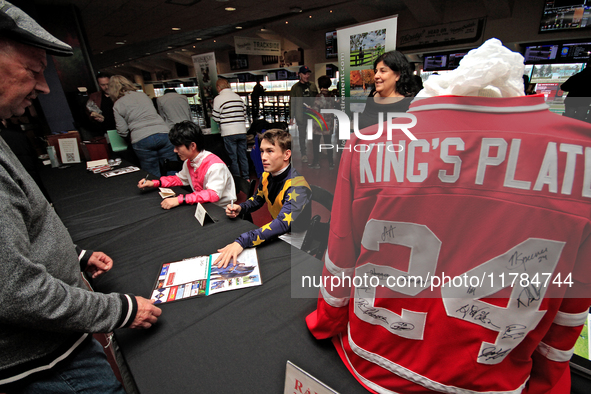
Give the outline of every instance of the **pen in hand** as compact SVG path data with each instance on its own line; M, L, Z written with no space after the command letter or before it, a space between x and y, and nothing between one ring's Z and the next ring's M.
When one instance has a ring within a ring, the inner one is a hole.
M231 209L234 209L234 200L231 200Z
M144 179L144 183L143 181L142 186L145 185L145 184L148 180L150 174L148 173Z

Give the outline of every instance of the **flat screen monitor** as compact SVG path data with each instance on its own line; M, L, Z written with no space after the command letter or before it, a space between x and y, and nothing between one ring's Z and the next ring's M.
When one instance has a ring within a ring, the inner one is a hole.
M454 69L458 67L461 59L467 54L467 52L464 52L460 53L453 53L448 55L448 63L447 68Z
M547 45L527 46L525 50L524 58L525 62L537 62L551 60L555 60L557 57L559 49L559 44L553 44L551 45Z
M423 71L433 71L442 70L447 68L447 55L431 55L429 56L425 56L424 58Z
M585 42L583 43L572 43L562 44L559 54L560 61L567 62L571 61L576 62L587 61L591 53L591 42Z
M562 30L569 30L587 28L591 27L591 0L546 0L540 24L539 31L544 32Z
M335 58L338 57L337 34L336 29L335 31L327 32L325 38L325 49L326 57L327 59L331 58Z
M591 356L589 339L590 329L590 321L589 316L583 329L575 345L573 358L571 360L571 366L575 369L580 373L587 375L591 375Z

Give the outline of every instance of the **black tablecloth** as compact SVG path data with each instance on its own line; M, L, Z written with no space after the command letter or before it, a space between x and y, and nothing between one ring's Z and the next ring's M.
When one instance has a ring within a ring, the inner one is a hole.
M321 275L321 262L281 241L257 248L263 285L254 287L169 303L161 306L163 312L157 324L147 331L117 330L116 338L129 368L141 393L255 393L283 393L286 360L291 361L342 393L366 392L356 381L343 364L329 341L316 341L305 326L305 316L314 310L316 302L314 298L291 298L292 283L300 283L299 274ZM80 242L80 246L104 251L115 260L114 268L94 282L95 289L104 292L129 292L146 297L150 295L162 263L176 261L184 258L215 253L216 249L233 241L237 235L254 227L251 223L226 218L222 209L207 203L206 208L217 221L201 227L192 214L194 207L182 206L167 213L88 238ZM298 274L292 279L292 265Z
M42 180L52 199L56 211L68 229L75 243L81 239L107 231L151 217L166 213L160 205L162 200L156 188L144 191L137 188L137 183L148 174L144 171L139 171L107 178L86 170L86 164L74 164L61 168L44 167L41 173ZM177 192L182 191L182 188L174 188ZM118 169L130 164L124 163Z
M163 304L163 312L157 324L148 330L116 330L115 337L127 366L140 393L283 393L286 363L288 359L341 393L362 393L366 392L343 365L330 341L316 341L306 328L305 317L315 309L317 289L300 289L302 275L321 275L322 262L278 240L257 248L263 285ZM107 178L87 172L83 164L61 169L44 168L42 174L57 211L77 244L83 248L103 251L114 259L114 269L95 280L93 285L97 291L129 293L149 298L162 264L196 256L211 254L232 241L240 234L255 227L251 222L227 219L222 208L210 204L204 205L215 221L202 227L194 217L195 206L182 205L171 210L163 210L160 206L161 198L156 191L142 192L136 186L138 181L146 175L143 171ZM295 298L292 294L300 297L306 292L309 298Z

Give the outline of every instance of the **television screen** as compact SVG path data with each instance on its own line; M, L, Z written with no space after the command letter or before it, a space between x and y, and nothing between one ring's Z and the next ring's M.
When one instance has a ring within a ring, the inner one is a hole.
M524 57L525 62L536 62L548 60L555 60L557 56L559 45L555 44L553 45L545 45L531 46L527 46L525 52Z
M448 55L448 63L447 67L451 69L454 69L458 67L461 59L468 53L466 52L462 52L464 53L453 53Z
M335 31L330 31L332 32L327 32L325 38L325 46L326 58L334 58L338 57L337 36L337 32Z
M585 42L583 43L573 43L563 44L560 53L560 61L574 61L579 62L588 60L591 53L591 42Z
M433 71L445 69L447 66L447 55L432 55L424 57L424 61L423 70L426 71Z
M539 29L540 32L588 28L591 23L591 1L587 0L546 0Z
M578 370L587 374L591 374L591 354L589 345L590 323L589 325L591 314L587 320L581 333L575 345L574 350L574 355L571 361L571 366Z

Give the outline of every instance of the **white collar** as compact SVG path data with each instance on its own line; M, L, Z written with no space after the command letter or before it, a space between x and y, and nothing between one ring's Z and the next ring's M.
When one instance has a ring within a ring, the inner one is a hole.
M202 150L194 159L190 160L189 161L189 165L195 170L197 170L200 166L204 158L209 155L209 152L205 150Z
M270 174L274 177L279 175L283 173L288 169L290 165L288 164L287 166L276 172Z

